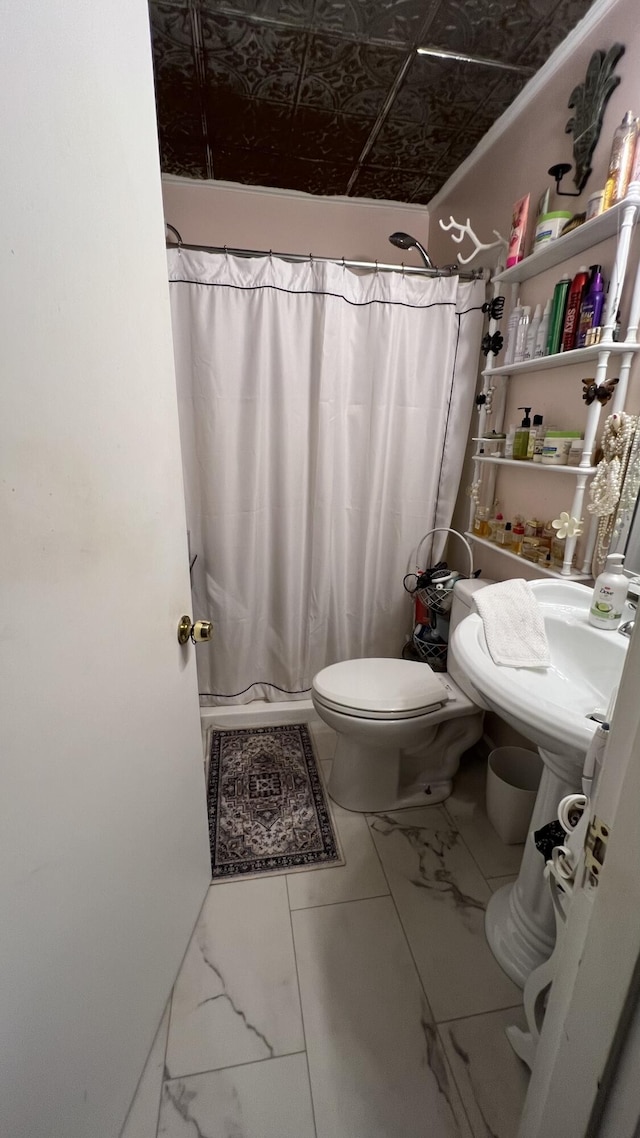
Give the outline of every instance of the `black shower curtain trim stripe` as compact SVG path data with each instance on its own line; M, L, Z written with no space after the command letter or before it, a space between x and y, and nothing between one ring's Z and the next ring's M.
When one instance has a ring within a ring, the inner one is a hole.
M421 310L427 310L434 307L455 307L456 301L444 301L427 304L416 304L388 299L375 299L359 302L350 300L344 296L327 290L310 290L288 289L273 285L261 285L247 286L233 285L222 282L204 282L178 278L180 279L170 279L169 284L184 284L210 288L223 288L248 292L268 290L294 295L325 296L342 300L355 307L363 307L376 304L385 306L389 305ZM470 309L465 311L478 311L479 306L474 309Z

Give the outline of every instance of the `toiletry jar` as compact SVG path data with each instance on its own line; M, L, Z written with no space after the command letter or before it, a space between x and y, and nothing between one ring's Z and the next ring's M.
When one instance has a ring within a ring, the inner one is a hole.
M533 252L534 252L550 243L559 237L563 227L572 216L571 212L567 211L555 211L545 214L540 218L536 227Z
M567 431L551 431L545 436L542 453L542 463L548 465L567 465L571 446L573 441L581 438L581 433L577 431L573 432Z
M604 189L592 193L587 200L586 217L587 221L601 214L603 210Z

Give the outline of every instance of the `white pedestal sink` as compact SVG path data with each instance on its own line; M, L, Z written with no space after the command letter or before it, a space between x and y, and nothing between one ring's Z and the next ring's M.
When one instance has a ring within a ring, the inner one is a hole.
M554 945L555 927L549 892L543 876L544 862L530 834L556 818L558 803L565 794L581 791L582 765L597 723L588 716L605 713L622 672L628 640L616 632L597 630L587 623L591 589L576 583L557 580L538 580L530 583L543 612L551 653L551 667L544 669L517 669L495 665L488 651L480 616L474 613L461 622L453 634L450 650L456 666L463 670L487 706L538 746L544 767L518 880L494 893L487 909L485 926L488 941L496 958L513 981L522 987L530 973L550 956Z

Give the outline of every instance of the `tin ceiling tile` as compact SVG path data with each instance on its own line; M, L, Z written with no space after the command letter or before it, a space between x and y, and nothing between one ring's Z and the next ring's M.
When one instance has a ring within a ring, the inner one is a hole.
M375 118L381 109L389 89L403 64L404 54L400 49L386 48L348 41L318 33L311 38L299 95L299 103L327 110L338 110L345 113Z
M394 118L386 120L368 156L368 160L372 165L398 167L406 169L419 169L424 172L426 164L437 164L439 156L445 153L452 141L452 133L443 126L431 126L421 122L417 123Z
M283 29L234 17L203 12L201 22L205 56L207 81L211 90L232 91L239 95L279 102L291 103L294 99L299 82L306 45L306 34L296 29Z
M326 111L311 107L301 106L294 115L291 143L291 153L301 157L350 164L350 172L356 164L374 123L373 119L353 116L334 111Z
M423 180L425 171L419 171L394 169L384 166L365 165L361 170L352 190L353 196L366 197L399 201L410 201L413 195L419 188Z
M286 153L291 146L292 105L248 98L229 92L218 94L208 90L205 100L206 116L209 140L213 147L256 149L271 152Z
M391 120L401 119L421 123L427 126L436 125L450 132L462 128L477 111L499 79L495 72L485 68L473 67L451 60L417 56L413 62L404 84L394 103L389 116Z
M417 34L428 10L433 5L422 0L340 0L316 0L313 25L327 31L343 32L361 40L410 45Z
M539 29L534 37L523 49L517 61L536 70L546 62L552 52L562 41L570 29L574 27L590 8L592 0L562 0L554 6L552 15ZM567 98L573 88L573 84L568 84Z
M288 189L317 194L345 194L351 170L349 165L318 161L307 161L297 158L282 160L280 156L239 149L225 149L214 152L214 167L217 178L238 181L246 184L261 185L273 188Z
M203 12L214 14L226 14L231 16L252 17L258 21L262 20L275 22L288 26L310 26L314 7L314 0L199 0L200 6Z
M442 0L426 35L429 45L438 46L447 50L479 55L505 62L515 62L524 46L533 36L549 13L549 0Z

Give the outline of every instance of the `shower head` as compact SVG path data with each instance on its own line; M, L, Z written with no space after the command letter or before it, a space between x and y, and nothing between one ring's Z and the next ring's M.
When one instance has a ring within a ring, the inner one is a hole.
M427 269L434 269L435 267L428 253L421 243L414 237L404 232L395 232L389 236L389 241L395 246L404 250L415 247L421 255Z

